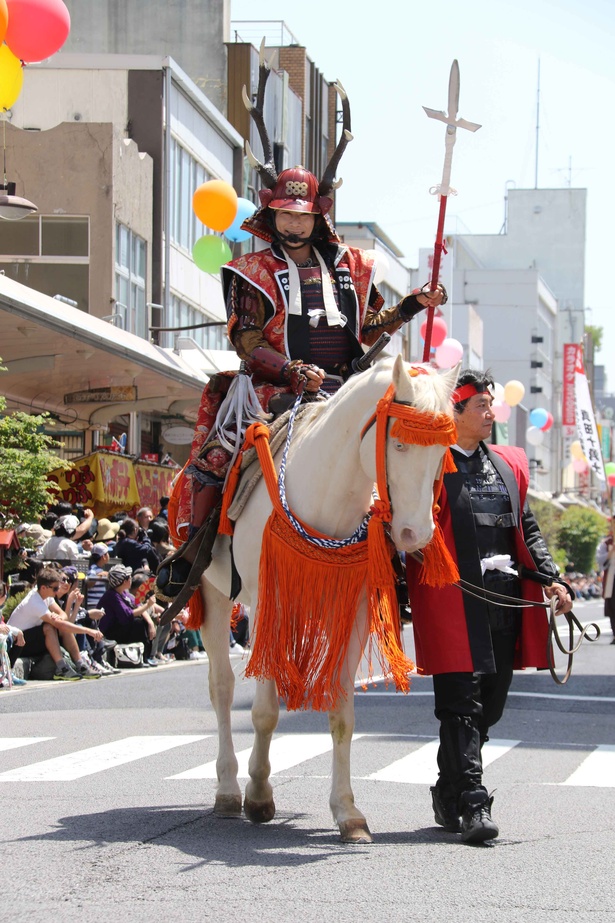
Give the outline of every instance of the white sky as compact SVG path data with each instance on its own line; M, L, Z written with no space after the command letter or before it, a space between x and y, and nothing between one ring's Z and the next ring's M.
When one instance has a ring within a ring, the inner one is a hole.
M426 118L421 106L446 110L449 70L454 57L459 61L461 75L460 116L484 126L475 134L458 130L451 181L459 195L449 199L446 230L450 232L498 233L503 223L506 182L521 188L535 187L537 71L540 58L540 128L538 187L587 187L587 244L585 286L586 322L604 327L603 346L596 360L606 366L609 390L615 391L615 317L611 243L614 199L615 119L615 0L441 0L419 3L390 0L369 3L356 0L231 0L231 20L283 20L328 80L341 79L350 99L354 140L347 149L338 172L345 182L337 195L337 220L376 221L405 254L407 265L417 266L419 248L434 245L438 199L427 190L440 181L444 152L444 125Z

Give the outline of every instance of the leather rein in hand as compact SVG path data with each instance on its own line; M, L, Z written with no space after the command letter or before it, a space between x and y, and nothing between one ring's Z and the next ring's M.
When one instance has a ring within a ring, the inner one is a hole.
M525 600L492 591L461 579L453 584L464 593L487 602L491 601L504 607L520 609L538 607L548 610L547 660L550 673L556 684L563 685L568 681L572 672L573 659L584 640L594 642L601 636L600 628L594 621L583 626L572 611L562 614L568 624L568 647L564 646L557 624L556 603L555 597L547 602L537 602ZM554 643L568 659L565 671L561 679L557 674L554 652ZM421 551L410 554L416 561L423 562ZM574 644L574 628L579 631L579 642ZM593 636L588 633L592 629L596 632Z

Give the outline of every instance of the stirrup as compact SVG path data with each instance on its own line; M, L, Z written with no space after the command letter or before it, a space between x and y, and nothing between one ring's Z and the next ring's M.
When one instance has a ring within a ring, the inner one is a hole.
M156 582L156 598L171 604L161 615L159 625L167 625L183 609L199 585L201 575L209 566L211 562L213 545L217 535L221 509L219 504L212 511L195 535L179 549L162 562L158 568ZM184 558L189 548L196 548L194 559L191 565ZM181 586L174 595L169 595L174 586ZM173 574L174 566L176 571L175 578Z

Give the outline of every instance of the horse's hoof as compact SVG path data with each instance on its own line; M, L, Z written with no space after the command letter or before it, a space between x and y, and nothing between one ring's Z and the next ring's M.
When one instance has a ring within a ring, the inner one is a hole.
M253 801L246 797L244 801L244 811L247 818L253 823L257 824L270 822L275 815L275 804L272 798L269 802L258 803Z
M214 809L214 814L221 817L236 817L241 816L242 810L242 798L240 794L233 795L229 794L225 795L217 795L215 800Z
M353 819L351 820L343 821L339 823L340 836L343 843L362 844L368 844L373 842L371 834L365 820L359 819Z

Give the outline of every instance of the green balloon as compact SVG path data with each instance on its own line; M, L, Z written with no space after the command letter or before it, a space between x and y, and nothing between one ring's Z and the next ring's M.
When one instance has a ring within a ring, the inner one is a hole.
M192 251L193 260L197 267L204 272L211 273L217 273L223 265L231 259L232 255L231 250L227 243L220 237L213 235L205 235L197 240L194 245Z

